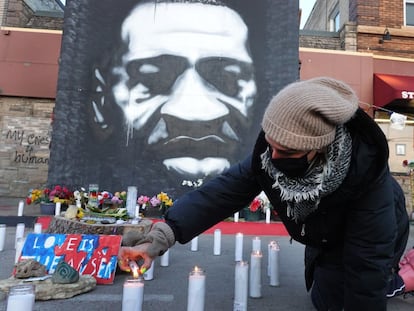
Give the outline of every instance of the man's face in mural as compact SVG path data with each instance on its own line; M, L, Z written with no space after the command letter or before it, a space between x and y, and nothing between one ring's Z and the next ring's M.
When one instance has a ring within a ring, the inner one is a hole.
M247 49L247 27L237 13L227 7L189 2L185 3L149 3L137 6L125 20L122 26L122 39L126 46L126 51L121 57L121 66L113 68L113 74L119 77L112 87L112 92L116 103L123 111L129 134L133 132L133 136L144 134L149 150L163 150L162 164L169 169L184 175L204 176L221 172L230 165L230 160L238 159L237 149L247 132L249 109L252 105L256 94L256 85L254 80L252 60Z

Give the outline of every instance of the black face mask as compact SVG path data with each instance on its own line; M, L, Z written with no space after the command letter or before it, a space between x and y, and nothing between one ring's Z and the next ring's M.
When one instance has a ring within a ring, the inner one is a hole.
M303 156L299 158L285 158L271 159L271 161L274 166L288 177L299 177L304 176L309 168L310 164L308 161L307 157L308 153Z

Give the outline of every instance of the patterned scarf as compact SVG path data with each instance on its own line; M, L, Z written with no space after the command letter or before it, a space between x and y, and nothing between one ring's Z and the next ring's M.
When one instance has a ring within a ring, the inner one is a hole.
M347 129L343 126L338 126L336 130L336 135L334 140L327 148L326 153L322 154L322 160L314 163L314 164L304 177L289 178L271 164L271 155L269 146L261 156L262 167L274 181L272 188L279 189L281 193L281 200L287 202L287 216L298 222L303 222L309 214L317 210L321 198L335 191L341 185L347 174L351 162L352 144L352 139Z

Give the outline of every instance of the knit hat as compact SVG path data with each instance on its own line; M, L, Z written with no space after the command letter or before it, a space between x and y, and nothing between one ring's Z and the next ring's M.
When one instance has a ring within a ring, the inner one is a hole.
M327 77L320 77L292 83L281 90L271 101L265 111L262 123L262 127L267 136L284 147L297 150L314 150L319 149L330 144L335 139L336 126L347 122L354 114L358 107L358 98L352 89L346 83Z

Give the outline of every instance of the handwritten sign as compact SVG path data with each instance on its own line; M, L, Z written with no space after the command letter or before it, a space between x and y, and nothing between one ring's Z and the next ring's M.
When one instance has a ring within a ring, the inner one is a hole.
M73 267L82 275L92 275L97 280L97 284L112 284L114 278L117 265L117 257L121 242L122 236L118 235L97 235L75 234L35 234L31 233L27 235L25 243L23 247L20 259L33 259L44 265L49 274L53 274L58 263L63 260Z

